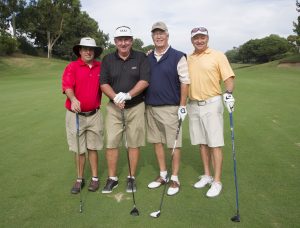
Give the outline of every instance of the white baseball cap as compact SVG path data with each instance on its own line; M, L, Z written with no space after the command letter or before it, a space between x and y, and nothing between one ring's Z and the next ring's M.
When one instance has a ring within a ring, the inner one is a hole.
M114 38L121 37L133 37L130 27L126 26L121 26L117 28L116 28L114 36Z
M196 35L200 34L208 36L208 30L204 27L195 27L197 28L193 28L191 31L191 36L192 38Z

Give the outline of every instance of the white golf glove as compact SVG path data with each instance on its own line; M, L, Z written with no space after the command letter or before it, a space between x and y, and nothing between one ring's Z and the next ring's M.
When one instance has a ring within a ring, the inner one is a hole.
M231 113L234 111L234 104L235 100L232 94L227 92L226 91L223 95L223 98L224 104L230 114Z
M129 93L127 93L119 92L115 97L113 100L115 103L122 103L127 100L131 100L131 97Z
M180 106L178 109L178 119L181 119L183 122L187 114L187 111L186 106Z

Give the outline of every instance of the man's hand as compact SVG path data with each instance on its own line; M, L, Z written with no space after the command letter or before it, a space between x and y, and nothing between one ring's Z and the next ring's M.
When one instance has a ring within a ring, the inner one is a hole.
M75 98L77 97L73 97L71 100L71 109L72 111L77 113L81 111L80 104L80 102Z
M224 104L230 114L231 113L234 111L234 106L235 100L232 94L228 92L226 92L223 94L223 98Z
M178 109L178 118L182 120L183 122L187 114L187 111L186 106L180 106Z
M114 103L119 104L117 103L122 103L127 100L131 100L131 97L129 93L126 93L120 92L115 96L114 100L113 98Z

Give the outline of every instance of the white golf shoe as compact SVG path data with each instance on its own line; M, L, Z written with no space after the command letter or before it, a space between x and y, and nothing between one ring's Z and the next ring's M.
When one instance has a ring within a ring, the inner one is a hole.
M167 195L172 196L178 193L179 191L180 183L176 181L171 180L170 184L171 182L169 189L168 187Z
M211 198L214 197L218 196L220 193L222 189L222 184L221 182L217 182L213 181L210 188L206 194L206 196Z
M212 176L204 175L203 175L199 177L200 179L199 181L194 184L194 187L198 189L201 188L205 187L207 184L211 184L213 181L213 180Z
M148 188L152 189L160 187L160 186L165 184L168 183L169 179L168 181L168 178L164 178L160 176L156 179L156 180L148 184Z

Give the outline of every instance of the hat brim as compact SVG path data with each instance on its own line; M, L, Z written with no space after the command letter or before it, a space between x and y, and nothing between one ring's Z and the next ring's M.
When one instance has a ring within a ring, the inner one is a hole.
M94 50L94 58L98 58L101 54L103 52L103 48L101 47L95 46L97 47L92 46L91 48L95 49ZM73 47L73 51L74 53L77 57L81 57L80 56L79 50L81 46L82 48L82 45L76 45Z

